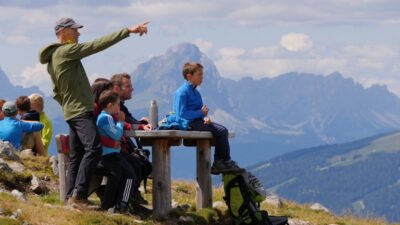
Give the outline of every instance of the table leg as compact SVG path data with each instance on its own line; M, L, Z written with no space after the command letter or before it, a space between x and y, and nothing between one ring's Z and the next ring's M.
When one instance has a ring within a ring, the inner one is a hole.
M212 187L211 172L210 174L211 168L211 151L210 140L197 140L196 173L197 173L196 194L196 210L198 211L204 208L212 207Z
M153 213L155 217L165 216L172 208L171 203L172 198L171 195L171 185L170 148L168 144L168 139L155 139L152 146L153 172L152 170L153 180Z

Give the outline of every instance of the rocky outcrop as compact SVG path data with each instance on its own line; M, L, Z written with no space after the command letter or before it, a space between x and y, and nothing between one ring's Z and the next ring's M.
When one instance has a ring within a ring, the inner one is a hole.
M271 205L277 208L283 207L282 206L282 200L276 195L268 195L264 201L262 202L267 204L270 205Z
M17 152L17 151L13 145L9 142L8 141L2 142L4 141L0 140L0 158L3 158L9 160L21 162L21 161L20 157L16 154Z
M31 189L34 193L39 194L47 193L49 190L37 176L33 175L32 176L30 191Z
M315 203L309 207L311 208L310 209L315 210L326 211L324 212L330 213L330 211L325 207L321 204L319 203Z

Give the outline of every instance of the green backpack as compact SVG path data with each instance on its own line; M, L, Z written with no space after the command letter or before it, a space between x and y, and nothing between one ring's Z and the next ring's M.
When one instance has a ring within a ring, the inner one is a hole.
M259 209L261 202L265 200L266 196L266 192L259 180L250 173L248 172L239 175L225 174L223 176L225 195L224 199L227 205L232 219L235 225L288 225L288 219L284 217L269 216L267 211Z

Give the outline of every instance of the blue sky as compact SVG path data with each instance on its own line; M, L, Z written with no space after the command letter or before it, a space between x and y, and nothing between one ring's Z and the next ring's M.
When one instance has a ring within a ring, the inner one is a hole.
M122 28L150 20L148 35L143 37L133 36L104 51L83 60L87 73L91 80L100 76L107 77L115 73L135 71L137 65L155 56L163 54L170 46L183 42L196 43L204 53L215 62L221 76L237 79L248 76L258 79L264 77L274 77L291 71L328 75L333 72L340 72L346 77L352 78L366 87L376 84L384 84L394 93L400 97L400 4L393 0L310 0L248 1L231 0L213 1L208 0L196 1L179 0L167 1L96 0L88 1L66 0L62 1L50 0L0 0L0 67L6 72L13 83L27 87L33 85L39 86L47 95L51 95L51 84L44 66L39 64L37 56L39 49L56 40L53 29L56 20L62 17L71 17L85 26L81 31L80 42L89 41Z

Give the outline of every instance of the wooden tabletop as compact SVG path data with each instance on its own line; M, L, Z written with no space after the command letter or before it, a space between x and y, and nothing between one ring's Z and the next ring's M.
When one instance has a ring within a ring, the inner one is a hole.
M195 131L173 130L154 130L150 131L136 130L127 130L129 131L124 131L124 136L134 137L145 138L173 138L194 139L213 139L213 136L211 132L207 131ZM229 133L229 138L234 138L236 134L232 133Z

